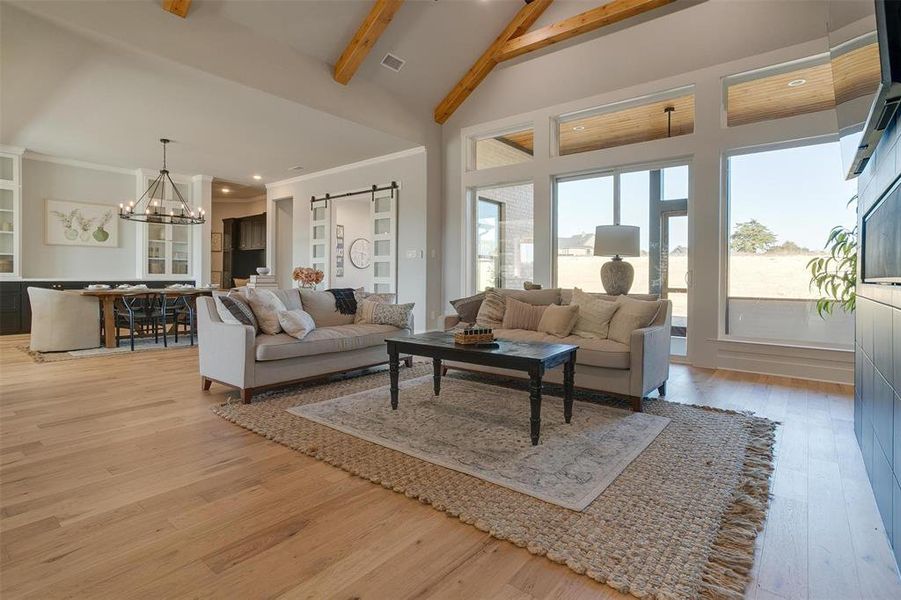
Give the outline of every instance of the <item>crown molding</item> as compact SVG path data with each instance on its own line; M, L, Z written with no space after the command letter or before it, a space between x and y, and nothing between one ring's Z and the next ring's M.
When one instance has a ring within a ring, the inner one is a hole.
M37 161L57 164L74 167L124 174L131 176L135 176L136 170L127 168L117 167L84 161L73 159L52 156L35 152L29 150L24 153L23 158Z
M211 183L215 177L206 175L199 174L192 177L192 182L200 182Z
M348 164L311 173L301 175L265 184L268 191L271 188L313 179L350 170L416 155L425 152L425 146L419 146L417 147Z
M13 155L22 156L27 150L23 147L7 145L0 145L0 152Z

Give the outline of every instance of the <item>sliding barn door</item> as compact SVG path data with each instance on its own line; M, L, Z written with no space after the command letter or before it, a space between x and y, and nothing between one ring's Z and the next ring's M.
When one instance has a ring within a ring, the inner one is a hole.
M330 228L331 220L331 207L328 200L322 200L311 204L310 234L310 258L312 267L321 271L325 274L324 280L317 288L326 289L330 288L331 243Z
M397 190L386 190L376 193L371 204L371 212L373 237L372 258L372 270L373 292L378 293L397 293Z

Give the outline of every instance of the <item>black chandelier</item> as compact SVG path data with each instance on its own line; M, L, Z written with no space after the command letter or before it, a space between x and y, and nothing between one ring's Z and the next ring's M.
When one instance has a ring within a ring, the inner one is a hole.
M202 207L196 210L189 206L170 177L166 162L166 146L171 140L163 138L159 140L163 145L163 166L158 175L150 184L142 196L136 201L131 201L126 205L120 202L119 209L119 215L121 219L151 223L181 225L193 225L205 223L205 211ZM162 199L165 199L166 181L182 205L178 209L170 208L167 212L162 205Z

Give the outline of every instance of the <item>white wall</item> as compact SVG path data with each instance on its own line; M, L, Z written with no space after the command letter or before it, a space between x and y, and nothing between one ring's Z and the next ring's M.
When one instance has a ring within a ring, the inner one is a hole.
M435 229L429 215L431 210L440 227L440 218L437 208L441 204L433 190L440 191L440 187L434 180L430 183L433 165L428 159L426 150L421 148L414 151L404 152L319 173L314 173L267 186L271 214L274 202L278 199L293 196L294 200L294 260L297 266L308 266L310 262L309 237L309 198L358 190L395 181L399 184L398 219L398 302L416 302L414 313L417 329L422 330L435 326L440 307L441 270L439 249L441 236L429 233ZM273 259L270 253L270 267Z
M293 198L280 198L275 203L276 208L275 219L275 242L276 246L274 263L276 267L275 272L279 287L285 288L293 286L292 272L295 265L293 251L293 220L294 202ZM267 222L267 226L273 222L270 218ZM267 257L272 255L267 253Z
M583 55L594 41L535 59L535 65L543 64L542 76L529 61L516 66L521 79L548 88L540 97L568 99L560 103L470 126L476 114L497 114L506 106L524 106L534 102L534 95L516 97L515 91L523 92L522 85L470 97L463 111L444 126L445 249L444 272L444 302L473 291L471 245L467 190L480 186L533 181L534 187L535 257L534 280L547 286L553 282L552 240L553 184L555 176L631 165L686 161L691 164L691 191L689 205L689 266L692 276L689 304L689 354L694 365L713 368L722 367L849 382L853 375L852 357L847 352L746 344L724 339L725 253L724 154L730 150L837 134L834 110L726 129L722 105L722 77L822 53L827 47L824 38L754 56L644 83L648 73L637 67L619 74L608 83L592 69L576 84L566 80L560 69L572 75L588 63ZM696 100L695 132L690 135L566 156L554 156L551 129L554 116L677 88L693 84ZM533 124L535 159L526 163L477 171L465 171L466 142L472 136L501 131ZM586 85L598 89L595 95L574 100L574 90L584 90ZM817 360L828 369L814 369Z
M43 161L25 157L22 164L23 176L22 194L23 278L66 279L135 279L136 251L136 224L115 219L111 226L118 227L119 244L117 248L103 248L48 245L44 243L45 211L45 199L51 199L110 205L118 208L118 204L134 198L136 178L133 173L109 171Z

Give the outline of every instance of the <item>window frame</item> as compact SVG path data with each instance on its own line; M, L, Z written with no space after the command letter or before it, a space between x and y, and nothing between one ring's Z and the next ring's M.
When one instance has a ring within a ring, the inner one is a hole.
M535 121L529 121L480 132L476 134L466 137L464 146L465 172L477 172L482 173L494 170L526 164L535 159L535 134L537 127ZM501 137L507 134L517 133L531 129L533 137L533 151L530 159L509 165L502 165L480 169L477 168L477 144L479 141Z
M728 334L729 307L730 253L729 238L731 234L732 206L729 164L733 157L833 143L840 143L840 137L837 132L789 140L743 147L733 148L723 152L721 157L720 224L720 244L719 313L717 332L717 341L775 346L841 352L850 351L839 347L817 345L801 341L793 342L781 340L758 338L750 338Z

